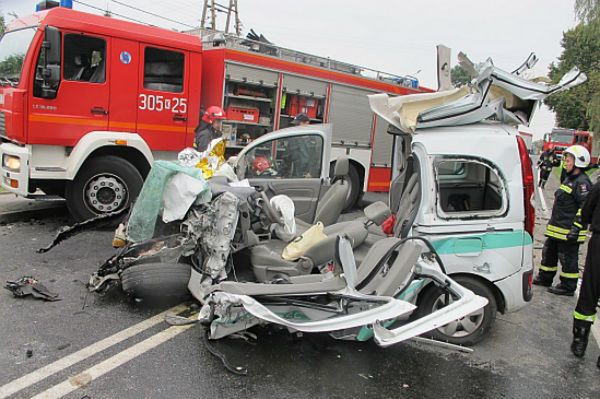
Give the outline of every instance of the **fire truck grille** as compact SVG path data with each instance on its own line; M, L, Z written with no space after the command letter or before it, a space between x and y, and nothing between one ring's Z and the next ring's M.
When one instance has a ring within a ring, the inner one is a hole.
M6 135L5 121L5 117L4 112L0 112L0 135Z

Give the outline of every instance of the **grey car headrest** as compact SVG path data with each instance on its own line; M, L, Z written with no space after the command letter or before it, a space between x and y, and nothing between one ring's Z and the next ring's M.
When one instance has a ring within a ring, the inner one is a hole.
M338 157L335 163L334 172L334 177L342 177L348 175L349 171L349 159L345 156L342 156Z
M368 220L372 221L375 224L379 226L388 218L391 216L391 211L385 203L381 201L378 201L371 204L364 209L364 213Z

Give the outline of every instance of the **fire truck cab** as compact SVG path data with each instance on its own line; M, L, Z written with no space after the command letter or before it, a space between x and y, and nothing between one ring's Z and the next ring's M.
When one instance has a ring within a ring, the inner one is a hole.
M400 95L429 90L419 88L416 81L273 46L261 47L244 39L210 40L203 44L198 32L181 33L62 8L54 8L17 20L11 24L0 42L0 89L1 183L5 189L23 196L56 195L66 198L70 212L78 220L121 209L137 196L154 159L173 159L183 148L192 146L202 107L219 104L229 112L222 131L228 140L228 149L232 154L263 134L287 126L296 113L305 112L315 122L334 123L332 159L343 153L350 158L349 182L353 186L346 205L352 205L363 190L388 191L391 172L391 139L385 132L385 127L369 109L366 95L378 92Z
M4 121L2 135L10 141L1 145L3 186L20 195L33 196L38 188L47 194L65 196L71 213L79 219L121 208L137 195L153 160L168 152L176 152L191 144L193 128L198 124L198 112L188 112L200 108L201 67L202 67L200 38L167 31L141 26L131 29L130 23L113 19L108 27L103 18L58 8L34 14L25 28L12 28L2 39L2 49L12 44L14 54L24 54L21 71L15 71L2 86L1 116Z

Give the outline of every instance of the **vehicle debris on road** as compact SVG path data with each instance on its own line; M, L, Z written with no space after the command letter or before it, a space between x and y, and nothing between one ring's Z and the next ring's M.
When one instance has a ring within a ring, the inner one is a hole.
M30 295L37 299L48 301L60 301L59 295L51 292L41 283L36 279L30 276L24 276L17 280L6 282L5 288L12 292L15 297L22 298Z

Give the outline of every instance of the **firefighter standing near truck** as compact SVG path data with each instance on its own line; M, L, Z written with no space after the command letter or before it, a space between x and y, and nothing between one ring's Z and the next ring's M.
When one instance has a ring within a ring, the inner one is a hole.
M201 121L195 131L195 136L194 147L197 151L202 153L208 149L208 147L212 140L222 137L221 126L222 120L226 119L226 115L222 108L218 106L211 106L206 109L201 118Z
M571 350L575 356L580 357L584 355L587 346L589 334L596 315L596 309L600 295L600 178L597 183L593 186L582 209L582 219L584 227L589 223L592 235L588 245L585 266L578 301L573 315L574 319L573 328L573 341L571 345ZM597 366L600 367L600 356L597 361Z
M542 251L542 257L538 275L532 283L549 287L548 292L559 295L573 296L576 288L579 275L578 258L579 245L585 241L587 231L584 228L581 213L581 209L591 187L591 181L585 172L590 162L590 154L584 146L575 145L566 149L563 153L565 177L555 195L554 203L551 217L545 232L546 239ZM557 265L559 260L561 264L560 281L557 285L552 286L553 279L558 269Z
M544 188L550 174L555 163L555 156L553 151L548 149L541 154L537 164L539 168L539 187Z

